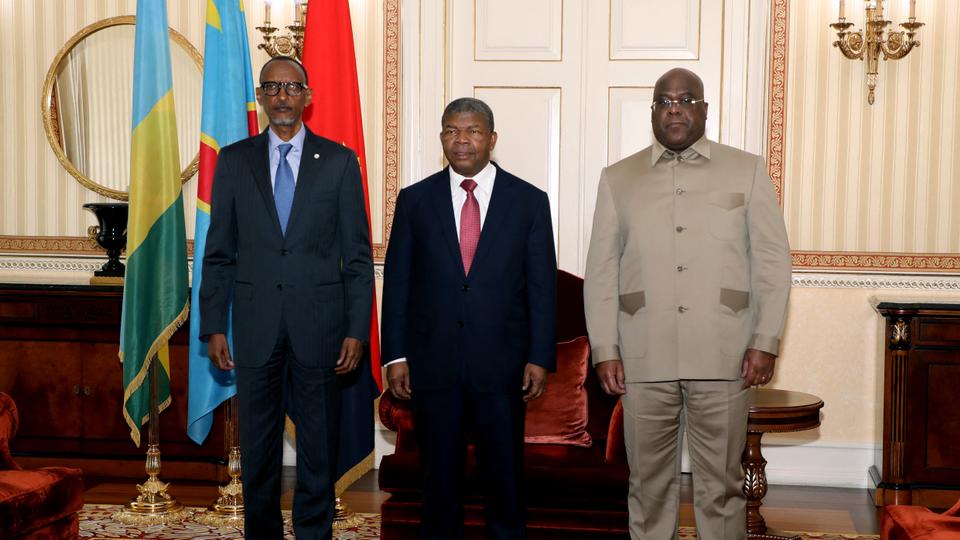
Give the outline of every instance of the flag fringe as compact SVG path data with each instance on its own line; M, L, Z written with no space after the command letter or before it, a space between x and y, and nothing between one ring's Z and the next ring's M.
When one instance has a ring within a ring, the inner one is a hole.
M338 498L354 483L368 472L373 469L375 461L375 452L371 451L365 458L361 460L353 467L344 473L337 481L335 485L335 493Z
M139 448L141 441L140 428L144 422L137 424L128 412L127 405L128 399L141 388L152 364L156 359L157 353L162 346L168 343L173 334L186 322L188 316L190 304L188 300L178 315L164 329L153 342L146 355L146 359L137 374L131 381L124 390L123 405L123 416L131 431L131 437ZM161 413L171 403L170 397L158 408ZM124 357L121 352L120 358L123 363ZM145 416L144 421L149 417Z

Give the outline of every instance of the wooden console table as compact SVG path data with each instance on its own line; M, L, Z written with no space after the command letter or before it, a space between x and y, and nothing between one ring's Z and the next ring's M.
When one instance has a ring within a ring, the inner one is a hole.
M145 447L134 447L121 411L123 395L122 367L118 357L122 288L113 286L16 284L0 284L0 391L10 394L18 406L20 418L19 429L12 442L12 453L23 467L59 465L78 467L90 476L144 479ZM210 435L203 446L197 445L186 436L188 356L188 325L184 325L172 338L170 348L172 405L160 416L160 446L162 454L162 479L222 481L226 479L223 412L218 409Z
M764 433L801 431L815 428L820 425L820 409L825 405L819 397L805 393L774 389L756 389L749 410L746 445L742 458L745 474L743 491L747 499L747 528L748 538L763 539L799 539L799 537L787 537L768 533L765 521L760 512L760 507L767 490L767 481L765 471L766 461L761 454L761 439Z
M960 497L960 406L958 400L960 385L960 304L912 303L880 302L875 309L885 318L885 350L883 380L883 430L882 459L869 470L875 490L876 505L907 504L949 509Z

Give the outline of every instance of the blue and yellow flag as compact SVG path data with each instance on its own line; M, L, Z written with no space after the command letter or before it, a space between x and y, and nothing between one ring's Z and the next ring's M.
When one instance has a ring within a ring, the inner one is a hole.
M207 354L207 345L200 340L199 294L206 237L210 222L210 197L217 158L221 148L258 132L254 87L245 18L242 0L208 0L206 20L199 177L195 233L191 320L190 327L190 361L187 430L189 437L201 445L211 429L213 411L224 401L236 394L235 372L218 370L211 362ZM227 340L233 343L229 322Z
M139 0L137 4L133 92L131 167L126 275L124 287L120 344L120 357L123 364L124 392L123 415L131 430L131 438L139 447L141 428L149 417L150 405L148 370L154 361L159 360L159 410L163 410L171 403L168 340L186 319L188 308L188 279L185 229L172 81L166 0Z

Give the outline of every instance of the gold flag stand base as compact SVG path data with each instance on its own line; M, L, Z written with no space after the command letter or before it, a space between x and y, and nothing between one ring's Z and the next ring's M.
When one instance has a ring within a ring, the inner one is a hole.
M114 520L123 524L141 526L145 525L168 524L181 522L192 513L167 492L168 484L160 481L157 476L160 471L160 454L158 445L150 444L147 451L146 466L146 471L149 476L146 482L136 485L140 494L123 508L112 516Z
M216 502L209 507L206 511L195 516L195 521L206 525L220 528L227 527L243 528L244 522L244 503L242 485L240 478L240 448L234 445L229 452L228 469L231 479L226 486L219 487L220 496Z
M333 523L333 530L343 530L358 526L363 523L363 518L352 511L342 501L340 497L336 497L336 511Z
M231 527L242 529L244 525L244 505L220 504L219 499L218 502L213 504L204 512L195 515L194 520L202 524L218 528Z

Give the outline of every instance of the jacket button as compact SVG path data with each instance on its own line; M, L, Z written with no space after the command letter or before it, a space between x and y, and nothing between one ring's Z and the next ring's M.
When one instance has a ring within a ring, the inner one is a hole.
M462 287L462 291L465 292L471 291L469 285L464 284Z
M283 285L281 284L277 284L276 287L277 289L281 290L283 289Z
M458 328L462 328L466 325L464 325L464 321L461 320L457 321Z
M289 251L285 249L281 250L281 255L284 256L288 255L289 253Z
M680 233L684 231L685 229L685 227L681 226L677 226L676 229L677 232Z
M682 265L678 265L677 267L677 271L679 272L683 272L684 271L688 268Z
M687 191L681 188L677 188L676 190L676 194L678 195L682 195Z
M678 308L678 312L680 313L684 313L690 309L684 306L679 306Z

